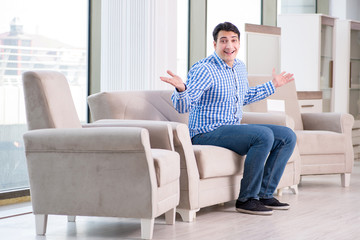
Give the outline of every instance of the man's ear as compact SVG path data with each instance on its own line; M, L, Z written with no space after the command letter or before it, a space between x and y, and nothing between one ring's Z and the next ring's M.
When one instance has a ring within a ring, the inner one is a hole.
M214 49L216 49L216 41L213 41Z

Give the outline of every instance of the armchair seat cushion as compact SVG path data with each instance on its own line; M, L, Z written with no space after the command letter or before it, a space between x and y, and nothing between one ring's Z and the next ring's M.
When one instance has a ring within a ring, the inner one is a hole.
M297 140L299 149L301 155L318 154L343 154L346 150L346 135L339 133L327 131L308 131L304 130L302 131L295 131L297 136Z
M180 158L178 153L173 151L166 150L160 149L151 149L153 160L154 158L154 163L155 171L157 179L158 187L161 187L178 180L180 176Z
M232 151L225 148L215 146L203 145L193 145L194 151L199 173L201 179L216 177L221 177L234 175L238 175L243 173L244 156L239 155Z

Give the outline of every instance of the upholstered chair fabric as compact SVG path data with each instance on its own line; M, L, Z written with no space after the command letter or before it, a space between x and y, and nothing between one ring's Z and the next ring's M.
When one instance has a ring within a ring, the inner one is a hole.
M243 170L245 156L241 156L227 149L213 146L197 145L192 145L187 125L188 121L188 114L179 114L174 108L171 101L172 90L162 90L160 91L135 91L127 92L123 91L111 92L103 92L92 95L88 97L88 102L92 118L95 124L117 124L124 120L146 120L166 123L170 123L173 131L173 141L175 149L179 154L181 161L180 165L181 169L180 180L180 200L177 210L184 221L192 221L195 217L198 210L203 207L234 200L238 197ZM249 121L247 122L266 123L293 124L292 120L284 115L268 114L250 113L243 117ZM299 181L300 172L298 166L299 162L294 160L289 162L289 166L286 171L286 180L281 180L279 186L284 187L296 185Z
M96 125L86 124L82 126L77 115L66 78L61 73L44 71L45 72L27 72L23 74L24 91L28 124L30 131L24 134L24 139L33 209L35 216L37 234L44 235L46 231L47 215L52 214L74 216L98 216L132 218L141 218L141 236L145 239L152 239L155 218L165 213L166 224L173 224L175 220L175 209L179 202L180 157L178 153L174 151L172 131L170 124L141 124L142 128L132 124L127 125L125 121L118 125Z
M28 130L48 128L81 128L81 126L70 91L69 85L64 75L58 72L48 71L41 71L37 72L25 72L23 75L23 82L26 111Z
M285 102L285 113L293 118L295 125L294 129L297 136L297 144L301 160L301 175L328 174L341 174L342 185L347 187L350 183L350 175L352 171L354 157L352 143L352 137L351 133L354 120L350 114L342 113L300 113L300 109L297 97L295 82L290 83L277 89L275 94L269 97L269 99L282 100ZM247 108L248 111L257 112L267 112L267 101L266 99L254 104L250 104ZM253 86L270 80L272 76L249 76L249 84Z

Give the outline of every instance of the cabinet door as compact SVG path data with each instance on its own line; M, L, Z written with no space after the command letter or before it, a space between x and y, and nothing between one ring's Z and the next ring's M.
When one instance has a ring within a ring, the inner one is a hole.
M360 30L353 30L355 29L351 30L350 41L350 74L349 78L350 82L350 102L349 111L356 119L360 119Z

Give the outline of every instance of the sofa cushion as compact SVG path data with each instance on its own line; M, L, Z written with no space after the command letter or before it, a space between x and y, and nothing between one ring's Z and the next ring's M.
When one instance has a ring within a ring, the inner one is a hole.
M346 152L346 138L345 134L327 131L309 131L306 130L302 131L295 131L297 136L297 140L299 151L301 155L306 154L333 154L342 153Z
M158 187L161 187L167 184L178 180L180 176L180 158L178 153L173 151L166 150L160 149L151 149L152 155L154 159L154 165L157 179Z
M238 174L242 174L243 168L244 157L232 151L225 148L215 146L203 145L193 145L196 160L201 180L202 179L216 177L220 177L233 175Z

